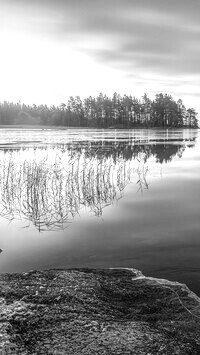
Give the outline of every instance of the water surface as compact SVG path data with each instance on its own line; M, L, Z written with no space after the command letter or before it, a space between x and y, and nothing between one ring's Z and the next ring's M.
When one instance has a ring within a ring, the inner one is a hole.
M134 267L140 269L147 275L166 278L183 282L200 294L200 215L199 209L200 201L200 139L198 130L128 130L46 129L0 129L0 248L4 250L0 255L0 272L21 271L59 267Z

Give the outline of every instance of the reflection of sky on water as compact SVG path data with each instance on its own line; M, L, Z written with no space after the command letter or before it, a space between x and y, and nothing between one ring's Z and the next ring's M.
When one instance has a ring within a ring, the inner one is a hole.
M131 130L123 130L77 129L49 129L24 129L9 128L7 129L0 129L0 148L4 144L13 144L20 145L20 141L24 147L26 142L32 142L29 144L36 146L40 143L45 144L55 143L60 144L85 141L89 141L89 142L102 140L105 141L133 140L135 142L140 141L140 143L146 143L156 141L157 143L160 139L169 143L170 141L183 143L185 139L193 139L196 135L197 130L193 130L187 129L183 130L179 129L173 130L164 130L160 129L154 130L143 129Z
M22 224L21 220L9 222L1 218L1 230L0 247L4 250L0 257L0 264L1 272L26 270L37 268L83 266L120 267L135 267L141 269L147 274L185 282L192 288L200 293L199 275L200 265L199 253L200 249L200 220L199 216L200 186L199 182L200 162L199 138L196 131L181 131L168 132L170 144L179 147L173 155L171 160L162 164L156 162L157 157L150 154L144 166L148 166L147 179L149 188L138 192L138 177L136 173L139 163L136 157L131 160L126 160L127 168L133 163L131 180L125 187L123 198L104 208L102 217L98 218L85 207L81 208L71 224L66 230L39 233L35 227L30 224L29 228L22 229ZM155 153L156 138L163 139L163 132L149 131L150 139L153 139L152 148ZM30 149L20 151L22 162L26 154L30 162L37 151ZM135 137L139 138L139 129L131 139L128 131L131 142L135 142ZM55 151L49 147L51 153L50 158L53 162ZM13 152L16 156L15 160L19 162L19 152ZM120 131L118 136L125 137L125 132ZM143 136L147 138L148 131L142 131ZM89 133L82 133L83 141ZM107 136L114 135L113 131L106 133ZM47 150L42 150L39 154L46 154ZM65 150L66 156L71 151ZM145 138L143 142L139 145L146 144ZM1 150L1 154L5 154L5 150ZM106 156L105 161L112 157ZM102 135L96 131L95 135ZM69 136L73 139L71 131ZM1 135L0 145L3 140ZM196 136L196 142L192 141ZM193 144L191 148L186 146ZM112 183L116 183L115 177Z

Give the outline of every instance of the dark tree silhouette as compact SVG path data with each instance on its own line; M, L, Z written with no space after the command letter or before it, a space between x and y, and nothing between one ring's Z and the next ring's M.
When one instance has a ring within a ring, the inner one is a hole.
M198 128L198 123L197 114L193 108L186 109L181 99L176 102L170 95L161 93L157 94L152 102L145 93L141 100L131 96L124 95L123 97L117 93L113 94L112 99L102 93L95 98L90 96L83 100L78 96L69 98L68 102L56 107L54 106L49 107L46 105L35 105L31 106L19 103L5 102L0 104L0 125L26 124L49 125L73 127L120 128L149 127L175 128L179 127L194 128Z

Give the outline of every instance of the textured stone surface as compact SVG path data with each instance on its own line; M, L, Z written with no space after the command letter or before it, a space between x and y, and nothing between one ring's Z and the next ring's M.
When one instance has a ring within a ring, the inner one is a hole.
M80 354L102 355L107 354L147 354L171 354L190 355L200 354L200 299L184 285L169 281L145 277L139 271L132 269L75 269L67 270L32 271L27 273L15 274L0 274L0 354Z

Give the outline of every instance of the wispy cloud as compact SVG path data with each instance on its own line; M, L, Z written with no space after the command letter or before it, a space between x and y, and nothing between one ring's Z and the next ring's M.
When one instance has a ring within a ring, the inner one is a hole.
M8 26L12 28L43 37L50 41L56 41L86 54L97 62L123 71L124 77L129 78L145 75L159 75L165 80L178 80L183 83L187 76L200 76L200 22L199 18L200 4L199 0L170 0L166 1L158 0L71 0L0 0L4 28Z

